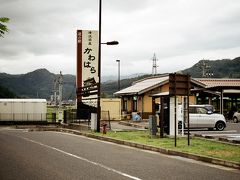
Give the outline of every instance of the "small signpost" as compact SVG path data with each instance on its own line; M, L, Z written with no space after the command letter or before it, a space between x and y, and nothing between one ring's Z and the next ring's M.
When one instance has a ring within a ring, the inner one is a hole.
M189 108L189 104L190 86L190 82L191 80L190 75L186 75L173 73L171 74L169 74L169 95L175 97L175 119L174 123L175 127L175 148L177 144L176 138L177 130L177 114L176 109L177 103L176 96L187 96L187 108L188 116L187 114L188 134L188 145L190 145L189 132L189 114L188 110ZM183 123L182 126L184 125Z

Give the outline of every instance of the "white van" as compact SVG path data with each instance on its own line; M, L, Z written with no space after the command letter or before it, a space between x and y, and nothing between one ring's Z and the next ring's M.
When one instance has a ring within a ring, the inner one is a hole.
M216 130L221 131L226 127L226 122L225 118L222 114L214 113L212 109L214 108L208 108L212 105L190 105L189 108L189 128L207 128L210 130L214 130L212 129L216 128ZM179 122L179 128L181 128L181 122ZM185 122L185 127L187 127L187 122Z

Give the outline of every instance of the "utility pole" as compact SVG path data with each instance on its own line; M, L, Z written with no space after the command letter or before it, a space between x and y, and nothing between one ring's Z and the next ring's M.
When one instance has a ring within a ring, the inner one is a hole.
M54 79L53 94L53 102L55 106L59 105L60 107L62 104L63 88L63 76L61 71L60 70L60 75Z
M53 92L53 101L55 107L57 104L57 81L55 77L54 81Z
M59 88L59 106L60 108L62 104L62 100L63 90L62 92L63 88L63 76L61 70L60 73L58 80Z
M118 91L120 91L120 60L116 60L116 61L118 64Z
M208 61L204 60L202 60L202 65L201 63L200 67L202 70L202 77L212 77L213 76L213 72L209 70L211 69L211 67L208 63Z

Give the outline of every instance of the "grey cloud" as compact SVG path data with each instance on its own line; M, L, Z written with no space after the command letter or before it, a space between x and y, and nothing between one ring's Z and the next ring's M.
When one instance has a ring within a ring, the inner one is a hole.
M204 0L200 1L186 0L173 1L155 0L102 0L103 5L102 28L102 41L117 40L121 43L116 47L103 47L102 58L104 63L111 65L114 59L121 58L122 60L123 69L127 69L131 65L139 66L145 63L151 66L151 57L155 51L159 60L171 59L173 61L180 57L192 57L209 52L222 51L233 48L240 48L240 15L239 11L240 5L240 1L228 0L214 0L210 1ZM35 58L37 56L58 55L62 62L66 61L73 63L68 66L75 67L76 43L76 29L98 29L98 6L99 0L73 0L69 1L65 0L52 1L46 0L2 0L0 8L1 16L6 16L11 18L9 25L10 31L4 39L0 39L0 65L3 59L5 65L4 69L7 69L6 60L13 60L22 62L26 54L31 55ZM106 68L105 73L111 74L111 68ZM133 69L139 71L143 67L136 67ZM75 74L75 68L72 68L72 72L66 72ZM58 68L64 68L60 63ZM172 62L171 69L174 69L173 64Z

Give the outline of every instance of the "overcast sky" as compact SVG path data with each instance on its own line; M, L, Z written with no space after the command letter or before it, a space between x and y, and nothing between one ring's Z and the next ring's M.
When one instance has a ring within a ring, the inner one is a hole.
M201 59L217 59L234 58L240 56L240 0L102 0L102 42L117 40L120 44L117 46L110 46L102 45L102 75L117 75L117 66L116 59L121 59L121 74L125 75L137 73L152 73L152 58L154 53L156 53L158 67L157 72L160 73L173 72L191 67ZM41 68L47 68L50 72L57 73L61 71L65 74L76 74L76 33L77 29L89 30L98 30L98 18L99 0L0 0L0 17L9 17L10 21L8 25L10 32L0 39L0 72L4 72L12 74L17 74L26 73Z

